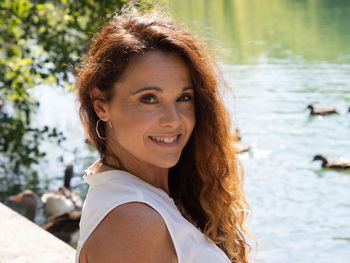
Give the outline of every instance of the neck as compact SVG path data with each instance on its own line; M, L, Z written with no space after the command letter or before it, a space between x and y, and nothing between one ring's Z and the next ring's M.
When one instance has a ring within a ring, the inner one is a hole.
M329 162L325 159L322 159L322 167L326 167L328 163Z
M36 211L35 212L36 208L34 206L30 205L26 207L26 210L25 217L34 222L35 215Z
M70 185L71 179L73 175L73 167L72 165L68 165L65 170L64 175L64 186L69 189L70 189Z
M138 177L144 181L154 186L163 190L170 196L170 193L168 183L168 176L169 168L163 168L159 167L137 160L134 156L129 153L125 154L118 153L118 155L114 154L107 155L104 157L103 164L107 167L126 171Z

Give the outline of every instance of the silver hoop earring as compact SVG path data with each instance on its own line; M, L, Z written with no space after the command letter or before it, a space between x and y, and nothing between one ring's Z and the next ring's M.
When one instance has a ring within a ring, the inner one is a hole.
M101 120L102 119L99 119L96 124L96 132L99 138L103 140L106 140L107 138L101 136L98 130L99 124Z
M113 128L111 121L109 120L108 122L110 126L110 128Z

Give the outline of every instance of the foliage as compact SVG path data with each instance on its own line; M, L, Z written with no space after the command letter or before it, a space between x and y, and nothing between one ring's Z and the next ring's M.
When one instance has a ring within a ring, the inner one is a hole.
M30 168L46 154L40 150L40 142L51 137L58 143L64 139L63 135L54 128L44 127L33 127L32 116L40 104L31 95L32 90L36 85L43 84L72 89L73 76L74 70L86 48L89 41L93 36L91 32L96 32L101 25L116 11L120 10L125 0L35 0L0 0L0 68L0 184L3 192L5 186L9 187L8 179L13 177L24 178L26 182L37 179L37 173ZM149 8L153 2L147 1L139 5Z

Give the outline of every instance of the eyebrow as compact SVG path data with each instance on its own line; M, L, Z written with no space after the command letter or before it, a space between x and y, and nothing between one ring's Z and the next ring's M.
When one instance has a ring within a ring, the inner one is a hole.
M134 95L141 92L149 90L153 90L161 93L164 91L160 88L158 87L144 87L140 89L139 89L132 93L130 94L133 95ZM190 87L185 87L181 90L183 91L190 90L194 90L194 88L189 86Z

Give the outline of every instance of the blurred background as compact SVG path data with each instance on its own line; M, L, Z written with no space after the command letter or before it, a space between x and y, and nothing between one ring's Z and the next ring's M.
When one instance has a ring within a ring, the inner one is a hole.
M350 157L350 2L345 0L170 0L165 4L176 21L192 32L202 37L213 51L226 81L230 89L223 94L225 105L232 115L233 128L239 128L242 143L250 146L249 150L238 154L244 165L245 177L244 184L247 198L252 210L247 227L259 241L257 260L262 263L315 262L350 262L350 169L323 168L320 161L313 161L315 155L322 154L331 161ZM84 199L88 187L82 179L83 171L99 156L85 141L85 136L77 114L77 106L74 95L74 80L73 73L93 34L113 12L120 9L126 1L81 1L55 0L47 1L21 0L1 1L0 28L0 201L23 214L25 209L23 205L8 201L7 197L27 188L33 190L39 196L51 190L56 190L63 185L63 176L66 165L73 164L74 171L71 187ZM338 114L322 115L312 115L307 107L311 103L316 108L332 107L337 110ZM43 211L43 205L39 199L35 223L42 224L46 220ZM153 1L146 1L139 6L151 10Z

